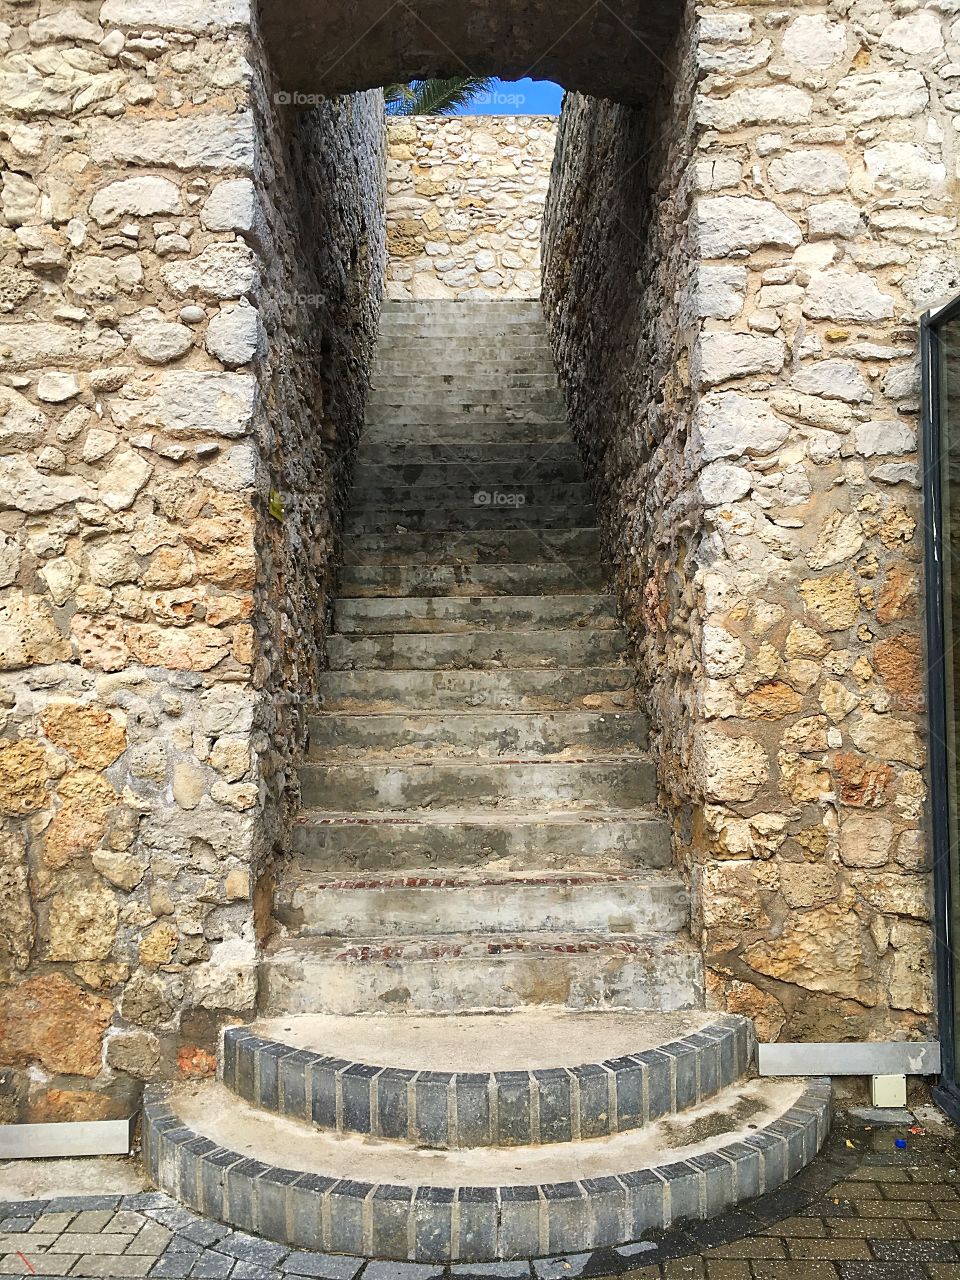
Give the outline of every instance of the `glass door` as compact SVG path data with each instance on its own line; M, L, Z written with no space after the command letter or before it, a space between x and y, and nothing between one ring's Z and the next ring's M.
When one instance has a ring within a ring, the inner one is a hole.
M935 915L940 1036L942 1052L942 1074L936 1100L953 1118L960 1120L960 851L960 806L958 802L958 760L960 756L960 301L959 297L939 311L927 313L921 321L921 353L923 384L923 452L929 719L930 814L936 893Z

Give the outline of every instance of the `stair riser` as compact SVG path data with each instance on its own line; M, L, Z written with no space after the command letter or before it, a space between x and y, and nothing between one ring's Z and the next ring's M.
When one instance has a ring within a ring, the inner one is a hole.
M355 470L353 493L355 497L368 494L375 496L384 490L413 489L428 491L427 496L435 500L441 487L459 491L465 488L473 490L480 486L488 488L538 488L556 485L578 485L583 483L583 472L578 460L558 460L549 455L541 459L536 450L531 450L512 464L493 460L480 463L435 459L427 464L376 464L360 463Z
M383 670L396 668L421 670L486 668L493 669L540 667L553 669L606 666L615 663L626 647L624 632L618 628L603 630L590 628L578 631L517 631L506 638L498 632L457 634L331 635L326 643L330 665L335 670L358 667Z
M471 426L476 423L517 423L527 425L555 424L562 419L563 407L557 398L540 397L534 398L519 394L512 398L497 402L461 400L451 397L420 402L408 401L402 404L368 403L366 422L368 428L387 427L429 439L434 428L450 425Z
M288 952L265 958L260 969L262 1012L268 1015L326 1012L344 1014L411 1011L441 1013L481 1012L486 1009L510 1009L547 1004L575 1009L618 1008L648 1011L669 1011L702 1006L702 962L688 950L674 953L662 948L646 953L624 952L612 958L610 950L510 952L485 957L444 954L438 942L436 958L320 959Z
M415 713L469 710L543 712L584 709L586 699L590 710L627 711L635 707L633 672L624 666L597 669L581 668L565 672L520 671L514 672L394 672L388 680L374 672L324 672L321 678L320 702L324 711L348 711L356 713L379 713L401 710Z
M412 810L446 810L475 807L482 809L496 808L498 812L529 812L532 806L550 812L574 812L585 809L635 809L656 802L657 793L655 770L651 762L627 759L576 763L520 763L468 764L435 762L428 765L330 765L306 764L301 771L302 800L305 806L333 811L364 812L408 812Z
M573 441L567 436L548 445L459 442L455 446L407 440L390 445L382 443L375 448L365 449L365 436L361 443L360 466L426 466L449 462L472 466L494 465L515 467L529 465L534 457L564 465L579 464L579 454Z
M600 534L595 527L535 532L521 529L504 531L476 531L471 533L427 531L393 535L387 544L381 536L357 536L344 547L344 564L437 565L448 569L453 561L465 564L490 564L550 561L564 562L581 557L600 557Z
M446 369L438 368L434 361L426 362L421 373L410 373L411 363L404 359L388 362L378 362L374 368L372 394L389 397L412 391L415 400L429 399L434 392L455 391L457 395L484 400L508 391L559 393L556 375L550 366L518 368L507 363L496 365L476 362L457 364L452 361Z
M341 576L339 598L434 596L466 597L483 596L592 593L603 590L608 584L604 569L595 558L585 558L565 563L490 566L486 565L425 566L400 567L370 566L345 569Z
M617 821L584 819L577 822L510 825L509 819L502 824L431 824L427 817L415 822L373 824L367 823L338 825L296 824L291 835L292 848L304 869L345 873L350 871L379 872L403 871L413 866L428 869L490 869L518 871L529 868L574 872L591 870L601 865L612 869L667 868L671 863L670 830L666 821L657 818Z
M533 379L530 385L557 389L557 377L548 349L527 348L524 352L513 353L506 349L502 353L491 352L486 358L462 359L439 350L427 353L419 352L417 363L430 386L443 384L445 380L462 379L464 385L483 387L521 384L523 379ZM376 359L373 366L373 382L375 386L412 386L419 382L416 374L410 372L414 364L412 350L390 354L385 352Z
M557 444L570 444L570 429L563 421L555 419L534 420L521 418L512 420L500 418L468 420L455 418L418 425L412 431L410 425L387 423L365 425L361 441L361 448L379 452L381 445L390 448L412 446L448 447L495 445L530 448L543 448Z
M608 714L592 712L573 712L554 715L494 713L480 711L442 715L353 715L338 713L311 718L308 758L326 761L366 757L461 755L476 759L507 757L583 757L591 754L610 755L622 753L634 754L647 748L648 723L641 713Z
M544 530L582 528L595 522L596 516L592 506L538 506L528 503L522 506L480 506L464 504L454 509L445 508L421 509L395 508L349 515L345 521L344 536L349 539L371 533L393 536L397 530L412 532L494 530L498 529L507 532L514 529Z
M574 885L515 883L444 888L319 889L310 879L303 886L285 885L276 902L277 919L302 936L353 937L417 937L459 934L515 934L528 930L569 935L578 932L602 935L663 934L679 931L689 925L689 896L683 884L668 881L651 885L628 880Z
M259 1109L340 1133L357 1133L444 1150L588 1140L639 1129L653 1121L708 1101L746 1076L756 1060L756 1038L748 1020L726 1016L706 1026L697 1034L665 1043L658 1050L629 1054L610 1061L530 1072L450 1074L383 1069L376 1063L352 1063L341 1058L338 1044L318 1044L316 1050L298 1050L237 1028L228 1028L224 1037L221 1077L226 1088Z
M422 341L436 338L449 346L453 340L500 342L511 345L524 342L548 345L545 329L537 330L527 319L520 317L462 319L456 318L438 320L428 317L409 321L385 320L380 329L380 346L388 347L398 340Z
M619 626L610 595L581 595L568 596L467 597L463 598L423 597L339 600L335 607L335 627L339 634L449 633L566 628L584 628L611 629Z
M566 482L538 481L535 476L520 477L520 472L511 479L490 478L484 469L477 466L465 480L445 486L436 486L420 481L409 484L361 485L353 489L350 496L350 514L354 516L369 511L408 509L416 514L436 504L451 512L466 508L493 506L500 514L504 510L522 510L552 505L561 507L568 503L576 507L587 507L591 500L589 488L584 480Z

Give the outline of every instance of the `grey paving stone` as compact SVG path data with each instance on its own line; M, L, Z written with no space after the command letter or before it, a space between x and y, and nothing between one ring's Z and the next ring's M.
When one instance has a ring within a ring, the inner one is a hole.
M149 1220L142 1213L121 1209L110 1220L104 1229L108 1233L118 1232L122 1233L137 1234Z
M332 1255L308 1252L293 1252L281 1264L281 1270L286 1274L316 1278L320 1280L354 1280L364 1265L364 1260L344 1255Z
M111 1210L116 1211L122 1198L120 1195L104 1195L100 1196L84 1196L62 1197L51 1199L48 1205L49 1212L77 1212L93 1210Z
M75 1215L75 1211L46 1212L37 1219L30 1231L39 1234L58 1234L64 1231Z
M537 1259L532 1262L533 1273L537 1280L574 1280L578 1277L583 1276L594 1256L592 1252Z
M202 1217L193 1211L171 1202L171 1207L167 1207L151 1212L150 1216L175 1232L181 1232L192 1224L201 1223L205 1221Z
M363 1280L441 1280L444 1268L428 1264L421 1264L391 1261L370 1261L363 1272Z
M13 1201L0 1202L0 1212L7 1217L24 1217L37 1218L47 1209L48 1201L44 1199Z
M242 1261L238 1261L231 1275L231 1280L275 1280L281 1273L273 1269L266 1268L256 1263Z
M651 1241L638 1241L619 1246L613 1251L620 1257L629 1262L641 1261L646 1257L657 1254L658 1248L657 1244Z
M215 1243L231 1233L231 1228L220 1223L204 1219L201 1219L194 1223L181 1228L178 1234L180 1238L190 1241L202 1246L207 1246Z
M62 1254L48 1255L35 1251L24 1253L33 1269L32 1274L48 1276L69 1271L79 1258L79 1254L68 1255ZM25 1266L22 1258L17 1253L3 1254L0 1260L0 1275L9 1275L21 1277L31 1274Z
M109 1277L116 1280L146 1276L154 1264L154 1259L148 1256L114 1256L90 1253L81 1256L71 1269L70 1276Z
M114 1215L113 1210L89 1210L78 1213L66 1229L69 1232L100 1232L106 1230Z
M478 1263L469 1263L455 1264L449 1268L450 1275L458 1280L530 1280L530 1264L523 1261L510 1261L508 1262Z
M168 1247L174 1235L169 1228L160 1223L150 1221L135 1235L129 1246L127 1252L133 1254L146 1254L151 1253L158 1256Z
M242 1232L232 1232L219 1241L217 1247L220 1252L229 1254L240 1260L267 1267L277 1266L289 1251L288 1247Z
M20 1233L29 1231L33 1225L34 1219L30 1217L8 1217L0 1221L0 1233Z
M180 1280L184 1277L188 1276L192 1267L201 1255L201 1250L196 1248L175 1252L166 1252L154 1265L149 1274L153 1277L162 1277L166 1280Z
M113 1235L90 1233L74 1233L64 1232L49 1248L49 1252L58 1253L98 1253L106 1255L118 1255L124 1252L132 1239L130 1235L118 1234Z
M203 1280L226 1280L236 1264L236 1258L207 1248L201 1255L194 1265L190 1272L191 1277L203 1278Z
M124 1196L121 1201L120 1208L124 1210L149 1211L158 1209L175 1207L175 1202L163 1192L157 1191L148 1191Z

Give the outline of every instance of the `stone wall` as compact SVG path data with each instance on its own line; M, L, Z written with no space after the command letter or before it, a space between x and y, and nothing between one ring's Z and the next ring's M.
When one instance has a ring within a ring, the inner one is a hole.
M917 316L960 287L955 190L960 28L946 4L928 8L857 1L837 6L701 8L679 39L658 109L648 118L583 98L570 102L562 120L545 232L545 303L564 386L601 509L619 591L653 714L664 802L675 816L675 856L690 876L713 1002L757 1017L761 1036L803 1040L914 1036L930 1031L933 1009L928 850L922 827L924 805L917 432Z
M268 918L271 865L283 835L304 728L301 710L322 657L324 604L331 577L340 504L362 418L383 265L383 127L380 95L331 102L301 117L278 104L243 3L215 6L83 0L76 5L5 4L0 25L0 153L4 163L0 236L0 976L0 1119L93 1117L127 1111L144 1078L210 1069L217 1023L255 1003L257 950Z
M544 206L556 137L557 120L551 117L523 116L503 117L485 116L452 118L420 117L389 120L388 129L388 247L387 295L393 299L532 299L540 297L540 240Z

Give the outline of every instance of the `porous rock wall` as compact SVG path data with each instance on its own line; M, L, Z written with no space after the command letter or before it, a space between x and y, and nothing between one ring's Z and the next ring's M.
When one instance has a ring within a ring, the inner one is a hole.
M562 118L544 235L544 301L566 394L594 488L653 721L664 803L675 818L675 856L690 877L712 1002L753 1015L764 1038L833 1040L921 1036L930 1032L933 1015L930 869L923 823L925 794L921 657L917 317L960 287L955 190L960 28L948 4L919 7L857 0L850 4L697 8L673 50L658 107L646 116L583 98L570 100Z
M322 655L325 601L333 570L339 512L362 419L384 262L382 100L378 94L328 102L302 115L281 106L245 4L113 0L44 5L29 1L0 8L0 155L3 161L0 296L0 1120L97 1117L129 1111L141 1080L212 1068L217 1023L250 1010L256 1000L256 957L269 912L271 870L296 793L296 765L304 734L303 714Z
M536 116L445 117L392 118L388 124L388 244L387 295L394 300L444 298L464 300L535 299L540 296L540 245L542 220L557 130L557 118Z

